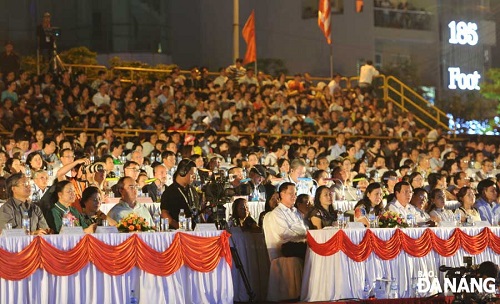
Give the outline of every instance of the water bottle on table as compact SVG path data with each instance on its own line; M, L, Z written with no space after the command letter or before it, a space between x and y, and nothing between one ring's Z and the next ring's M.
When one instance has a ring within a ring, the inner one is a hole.
M180 209L179 218L179 229L185 229L185 221L186 219L184 209Z
M31 225L29 216L28 211L24 211L23 213L22 222L22 227L27 235L29 235L31 231Z
M155 212L153 216L154 226L155 224L155 229L156 231L160 231L160 218L161 220L160 214L157 208L155 208Z
M375 210L372 208L369 213L368 216L368 220L371 228L376 228L376 217Z
M459 227L461 224L461 213L459 209L460 208L457 208L454 213L455 225L457 227Z

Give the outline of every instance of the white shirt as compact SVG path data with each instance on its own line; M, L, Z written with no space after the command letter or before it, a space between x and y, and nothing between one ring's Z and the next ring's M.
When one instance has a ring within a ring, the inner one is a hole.
M129 215L133 213L138 216L142 217L148 222L150 226L154 225L150 212L146 206L138 202L137 201L133 209L124 201L120 200L119 203L112 207L110 211L108 212L107 216L111 217L114 220L118 222Z
M340 89L340 85L335 80L331 80L328 85L330 92L331 95L333 95L335 90L338 89Z
M281 256L281 245L288 242L296 242L305 241L306 234L307 230L299 211L295 207L289 208L281 203L279 203L277 207L266 215L264 221L265 222L264 226L266 242L270 256L274 258Z
M92 100L93 102L96 106L97 107L101 106L103 104L109 105L110 103L110 96L106 94L106 95L102 96L100 92L98 92L93 96Z
M360 72L359 83L367 83L371 84L374 76L378 76L379 75L379 71L377 71L373 65L370 65L366 64L361 67Z
M391 211L401 214L402 219L406 219L408 214L411 213L416 213L414 206L408 203L406 206L403 206L400 202L396 200L395 202L389 205L388 210Z

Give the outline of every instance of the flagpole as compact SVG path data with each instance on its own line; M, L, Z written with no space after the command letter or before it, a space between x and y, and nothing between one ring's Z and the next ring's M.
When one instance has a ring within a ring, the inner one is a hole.
M233 0L233 61L234 63L238 57L239 59L239 6L239 0Z
M332 80L333 76L333 45L334 44L330 43L330 71L330 77Z

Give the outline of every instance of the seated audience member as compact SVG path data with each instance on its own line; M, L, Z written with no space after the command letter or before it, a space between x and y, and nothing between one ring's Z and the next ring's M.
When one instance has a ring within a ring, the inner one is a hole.
M303 219L307 221L307 216L309 212L312 208L310 200L311 198L309 195L305 194L301 194L299 195L298 195L296 200L295 203L295 207L300 213ZM305 224L309 226L307 223Z
M422 188L416 188L411 199L410 204L414 206L415 210L415 216L417 225L426 225L433 226L436 224L431 219L430 215L426 211L428 204L428 194L426 190Z
M306 246L305 239L307 230L300 214L294 206L297 191L294 183L286 182L280 185L278 192L279 198L279 204L270 212L265 216L270 218L265 220L269 222L268 229L272 230L266 232L266 242L270 247L277 248L281 248L282 255L286 257L305 257Z
M109 217L101 211L99 209L102 203L102 198L101 191L96 186L92 186L87 188L83 191L82 196L80 202L83 212L83 216L85 221L89 225L95 223L98 225L102 225L102 220L107 220L110 226L114 226L118 223Z
M316 194L314 200L314 206L307 216L307 221L310 226L310 229L321 229L328 226L332 226L333 222L335 222L337 218L337 214L333 207L334 197L333 199L333 194L330 189L326 186L321 186L316 190Z
M426 211L427 211L431 218L434 222L438 223L442 221L449 221L454 220L454 216L452 211L445 209L446 200L446 196L444 190L436 188L430 192L429 199L430 203Z
M461 215L461 223L466 222L468 218L473 222L481 221L481 217L478 210L474 207L475 201L475 195L473 190L469 187L462 187L457 194L457 199L461 205L459 208Z
M157 163L157 165L153 167L154 175L154 181L148 184L141 189L144 193L148 193L149 197L151 198L153 202L160 202L162 193L166 190L167 174L167 170L165 166L161 164Z
M11 223L13 229L22 228L22 220L24 212L28 212L30 219L30 230L31 234L36 235L46 234L50 232L50 230L44 217L41 209L37 205L30 203L30 199L31 189L29 179L22 173L14 173L6 179L6 187L8 199L0 208L0 229L3 229L7 223Z
M500 212L499 204L497 202L497 189L494 181L490 179L484 179L478 183L477 188L478 198L473 206L479 211L482 222L483 221L487 221L491 224L499 224L493 222L495 218Z
M116 189L120 194L120 198L119 203L114 206L108 213L107 216L111 218L118 223L124 218L131 214L134 214L145 219L149 223L150 227L154 225L151 215L147 207L141 203L137 201L138 187L135 181L132 177L125 176L119 179L116 185Z
M89 225L85 220L82 214L76 209L71 205L75 200L76 192L74 187L72 183L66 180L67 181L61 181L56 183L53 195L52 200L54 204L51 210L52 215L54 223L54 227L50 227L57 233L59 233L62 227L63 223L63 217L67 217L71 221L73 226L81 226L84 230L85 233L93 233L97 225L93 224Z
M387 208L389 210L400 214L406 220L408 213L413 213L414 209L412 205L409 204L412 196L412 189L409 183L403 181L397 183L394 187L395 200L390 203Z
M258 227L257 223L250 214L247 203L247 200L243 198L238 198L233 202L232 207L232 218L233 222L237 227L241 227L242 231L248 231L259 232L260 228Z
M383 197L382 188L380 183L371 183L367 187L363 197L356 205L355 208L354 220L363 223L365 227L369 227L370 225L368 218L368 214L374 209L375 216L379 216L382 213L383 209L381 202Z

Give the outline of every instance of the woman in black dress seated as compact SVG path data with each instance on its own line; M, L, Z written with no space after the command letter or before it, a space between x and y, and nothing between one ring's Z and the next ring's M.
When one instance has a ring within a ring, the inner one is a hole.
M372 209L375 211L375 216L379 216L383 210L382 204L381 204L383 196L382 188L380 183L371 183L367 187L363 198L356 204L355 209L355 215L354 217L355 221L363 223L367 227L369 227L368 215Z
M240 227L244 231L256 232L260 232L261 230L257 224L257 222L251 217L248 207L246 198L238 198L233 202L232 207L232 217L231 219L236 227Z
M314 202L314 206L307 217L310 229L321 229L328 226L332 226L332 223L337 220L337 214L333 207L334 196L330 189L326 186L320 186L316 191Z

